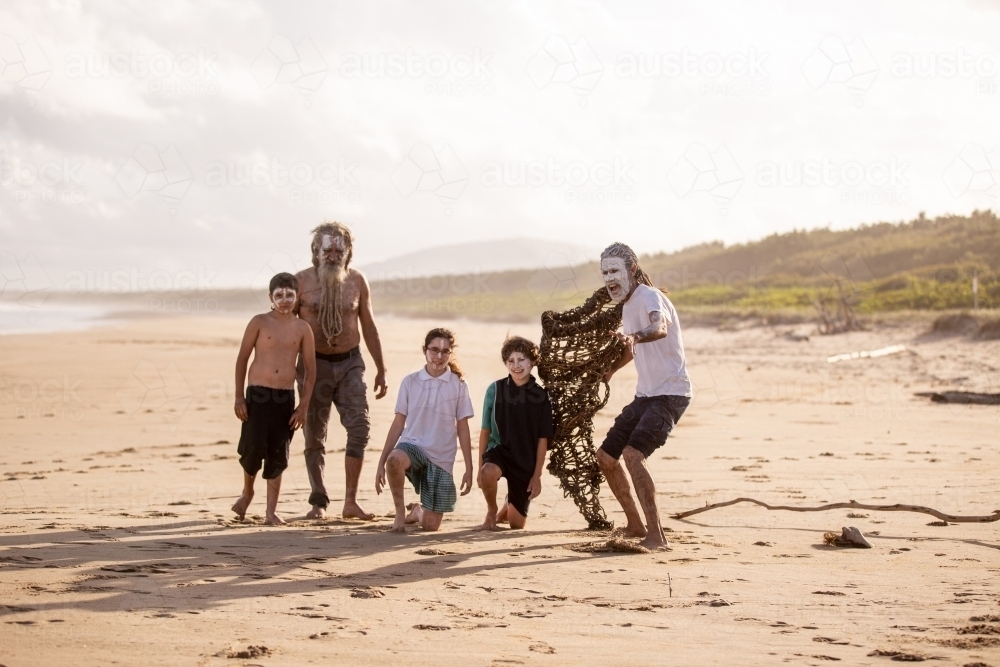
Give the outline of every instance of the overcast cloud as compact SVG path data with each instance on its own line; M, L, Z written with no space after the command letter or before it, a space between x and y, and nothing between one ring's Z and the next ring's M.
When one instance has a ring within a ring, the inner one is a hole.
M172 2L6 2L0 12L0 159L0 251L7 283L26 267L39 268L53 288L78 288L113 271L131 289L145 288L150 277L203 281L203 287L246 286L306 260L309 229L326 217L349 222L357 234L356 263L362 264L432 246L526 236L597 245L622 239L642 252L670 250L717 239L736 243L795 228L838 227L995 207L1000 179L1000 2L581 2L342 3Z

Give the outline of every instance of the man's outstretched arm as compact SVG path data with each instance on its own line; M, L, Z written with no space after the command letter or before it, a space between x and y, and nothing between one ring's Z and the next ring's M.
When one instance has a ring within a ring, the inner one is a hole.
M375 382L376 399L382 399L386 394L387 390L386 373L379 333L375 322L371 303L369 286L366 279L362 274L359 310L359 316L362 333L366 346L374 361L377 371Z

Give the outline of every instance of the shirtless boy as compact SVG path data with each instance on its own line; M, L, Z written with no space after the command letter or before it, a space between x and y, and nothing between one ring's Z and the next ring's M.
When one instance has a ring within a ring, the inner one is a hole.
M301 290L297 314L312 330L316 345L313 357L317 374L315 386L310 392L304 383L304 366L299 365L300 396L309 397L304 429L306 466L311 487L309 519L323 519L330 500L325 483L325 446L332 406L336 408L346 433L345 476L346 485L342 516L370 520L375 518L359 506L356 495L366 447L369 441L370 421L364 376L365 366L359 347L362 336L377 369L374 382L375 398L380 399L386 395L386 374L379 335L374 319L368 284L363 274L349 266L353 249L353 237L349 228L340 222L325 222L314 229L311 246L313 266L296 274Z
M236 363L236 397L234 409L237 417L243 422L238 450L244 473L244 491L231 509L242 522L254 494L254 480L263 463L263 477L267 482L266 524L282 524L286 522L275 512L283 472L287 468L290 443L294 430L302 426L305 420L315 379L315 349L312 329L292 312L297 302L298 281L289 273L279 273L271 279L269 289L272 311L252 317L246 329ZM304 381L299 407L295 407L296 358L300 356L304 367ZM247 365L252 350L254 356L247 379ZM244 383L248 378L249 382L244 396Z

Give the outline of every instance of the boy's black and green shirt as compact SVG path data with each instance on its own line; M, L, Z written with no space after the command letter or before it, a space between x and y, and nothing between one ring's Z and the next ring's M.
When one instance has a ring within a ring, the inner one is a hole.
M499 446L504 448L511 465L516 466L519 477L529 478L533 475L536 463L538 439L542 438L553 439L554 431L551 404L546 390L538 384L533 376L519 388L509 375L489 385L486 392L482 417L482 429L491 431L487 450Z

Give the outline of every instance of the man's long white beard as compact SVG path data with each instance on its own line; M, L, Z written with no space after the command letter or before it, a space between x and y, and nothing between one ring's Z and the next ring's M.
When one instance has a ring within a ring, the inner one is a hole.
M318 273L321 285L321 291L319 309L319 320L323 334L326 339L328 346L332 344L333 339L340 335L343 329L342 304L343 286L347 276L347 272L342 265L323 262L318 269Z

